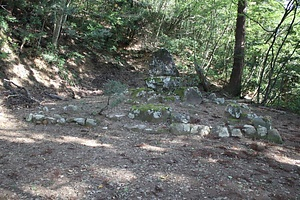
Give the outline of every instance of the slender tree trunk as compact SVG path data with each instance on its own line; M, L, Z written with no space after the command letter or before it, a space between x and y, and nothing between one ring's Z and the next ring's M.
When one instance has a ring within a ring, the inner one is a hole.
M246 15L245 17L246 7L246 0L239 0L238 3L238 11L236 23L235 36L234 58L233 68L231 74L229 84L225 87L226 91L230 93L233 96L240 96L242 87L242 77L244 65L245 49L245 23Z
M57 46L59 37L61 32L61 30L63 26L67 19L67 15L66 10L69 6L71 2L71 0L62 0L56 11L54 14L55 18L53 33L52 42L54 46ZM59 5L59 3L57 4Z

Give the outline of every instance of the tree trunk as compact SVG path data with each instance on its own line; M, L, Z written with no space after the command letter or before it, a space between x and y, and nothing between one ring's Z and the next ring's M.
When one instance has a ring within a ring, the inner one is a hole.
M61 30L63 26L67 19L67 15L66 10L69 6L71 2L71 0L62 0L59 6L59 2L57 6L58 7L55 13L54 12L55 19L53 33L52 42L55 47L57 46L59 37L61 32Z
M235 36L234 58L233 68L231 74L229 83L225 88L225 90L231 94L233 96L240 96L241 92L243 68L244 68L245 46L245 23L246 15L245 17L246 7L246 0L239 0L238 3L238 11L236 23Z

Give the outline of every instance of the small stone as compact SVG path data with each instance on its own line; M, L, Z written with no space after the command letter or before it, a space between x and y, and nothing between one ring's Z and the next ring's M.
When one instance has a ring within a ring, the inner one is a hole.
M238 119L240 118L242 113L241 108L238 104L228 104L225 110L225 112L229 113L232 117Z
M106 117L110 119L117 120L119 120L127 115L123 114L119 114L109 113L111 114L107 114Z
M31 112L26 118L27 123L28 122L31 122L33 119L33 114Z
M130 119L134 119L135 117L136 116L132 113L129 113L128 116Z
M171 118L172 122L183 123L189 123L190 121L190 116L186 114L177 112L173 112L171 115Z
M62 117L58 118L56 118L57 123L60 124L65 124L66 123L66 119Z
M120 118L125 117L125 114L116 114L115 116L116 118Z
M209 126L201 125L195 125L191 124L191 131L189 131L193 134L197 134L203 137L209 134L210 132L210 128Z
M271 127L271 123L270 119L269 119L266 117L255 117L257 118L253 118L252 121L253 125L257 128L260 126L268 128L266 129L269 130L273 127Z
M58 119L61 118L62 118L62 116L58 114L54 114L53 117Z
M41 109L43 109L43 111L48 112L49 110L47 106L45 106Z
M251 120L258 117L255 113L248 113L247 115L247 119Z
M213 128L213 133L219 137L229 137L230 135L227 127L223 126L217 126Z
M129 129L130 130L144 130L146 127L147 126L143 124L133 125L129 125L125 124L124 127L125 128Z
M208 97L209 100L214 101L215 101L215 100L217 97L215 93L211 93Z
M85 125L86 119L84 118L73 118L73 122L74 122L80 125Z
M74 105L67 105L69 106L65 106L62 108L66 111L72 111L73 112L78 110L78 107Z
M56 122L56 118L52 117L45 117L45 119L47 122L48 124L48 122L52 124L55 124Z
M259 127L257 129L257 134L261 137L265 137L266 136L268 131L267 128L259 125Z
M41 121L42 120L45 118L45 115L39 114L34 114L33 116L33 120Z
M214 101L215 103L219 105L220 104L224 104L225 103L225 99L223 98L216 98Z
M253 136L256 135L257 132L256 131L255 127L251 125L244 125L243 129L241 130L247 135Z
M190 133L191 128L190 125L191 124L179 123L173 123L170 125L170 129L171 133L176 134L185 134Z
M85 125L88 126L97 126L97 123L95 119L93 119L87 118L85 122Z
M159 111L154 111L153 114L154 119L158 119L162 117L162 113Z
M243 136L242 131L239 129L237 128L235 128L231 130L231 136L234 137L242 138Z

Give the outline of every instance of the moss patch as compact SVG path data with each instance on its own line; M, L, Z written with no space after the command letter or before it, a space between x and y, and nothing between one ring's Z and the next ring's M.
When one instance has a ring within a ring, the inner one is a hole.
M171 113L171 108L160 104L144 104L142 105L136 105L132 106L130 114L131 114L132 118L137 119L144 121L153 122L163 122L169 119L170 119Z
M142 87L140 88L138 88L130 89L130 93L132 97L132 98L136 98L140 96L140 95L144 95L148 93L153 91L154 92L153 90L148 88Z

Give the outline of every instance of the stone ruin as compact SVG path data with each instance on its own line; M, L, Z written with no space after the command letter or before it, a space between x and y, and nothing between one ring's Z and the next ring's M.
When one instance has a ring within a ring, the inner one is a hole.
M274 129L270 118L263 116L258 116L245 104L240 104L234 101L222 98L218 98L216 93L206 94L206 99L195 85L198 85L197 80L193 75L186 77L180 76L179 72L174 62L172 55L165 49L161 49L154 53L149 65L149 76L145 81L146 88L137 88L129 90L129 95L127 101L132 103L131 109L125 113L110 113L106 114L107 118L119 120L125 117L131 118L135 123L131 124L124 124L124 128L134 131L139 130L159 133L168 131L172 134L197 134L203 137L207 135L212 134L218 137L239 137L237 138L248 137L258 139L265 139L272 142L278 143L282 143L283 141L277 129ZM201 106L207 102L226 105L226 109L224 111L225 115L228 119L239 120L243 118L247 123L241 126L229 125L224 124L211 126L191 122L189 114L179 112L166 105L169 102L179 102L186 105ZM97 120L90 118L84 118L79 116L73 117L66 117L56 114L47 115L49 109L44 107L37 113L31 113L26 117L26 121L38 124L61 124L72 123L84 126L99 126ZM76 113L78 107L71 105L63 107L65 113ZM152 128L146 125L147 123L166 124L169 126L162 128ZM141 122L143 124L136 124Z

